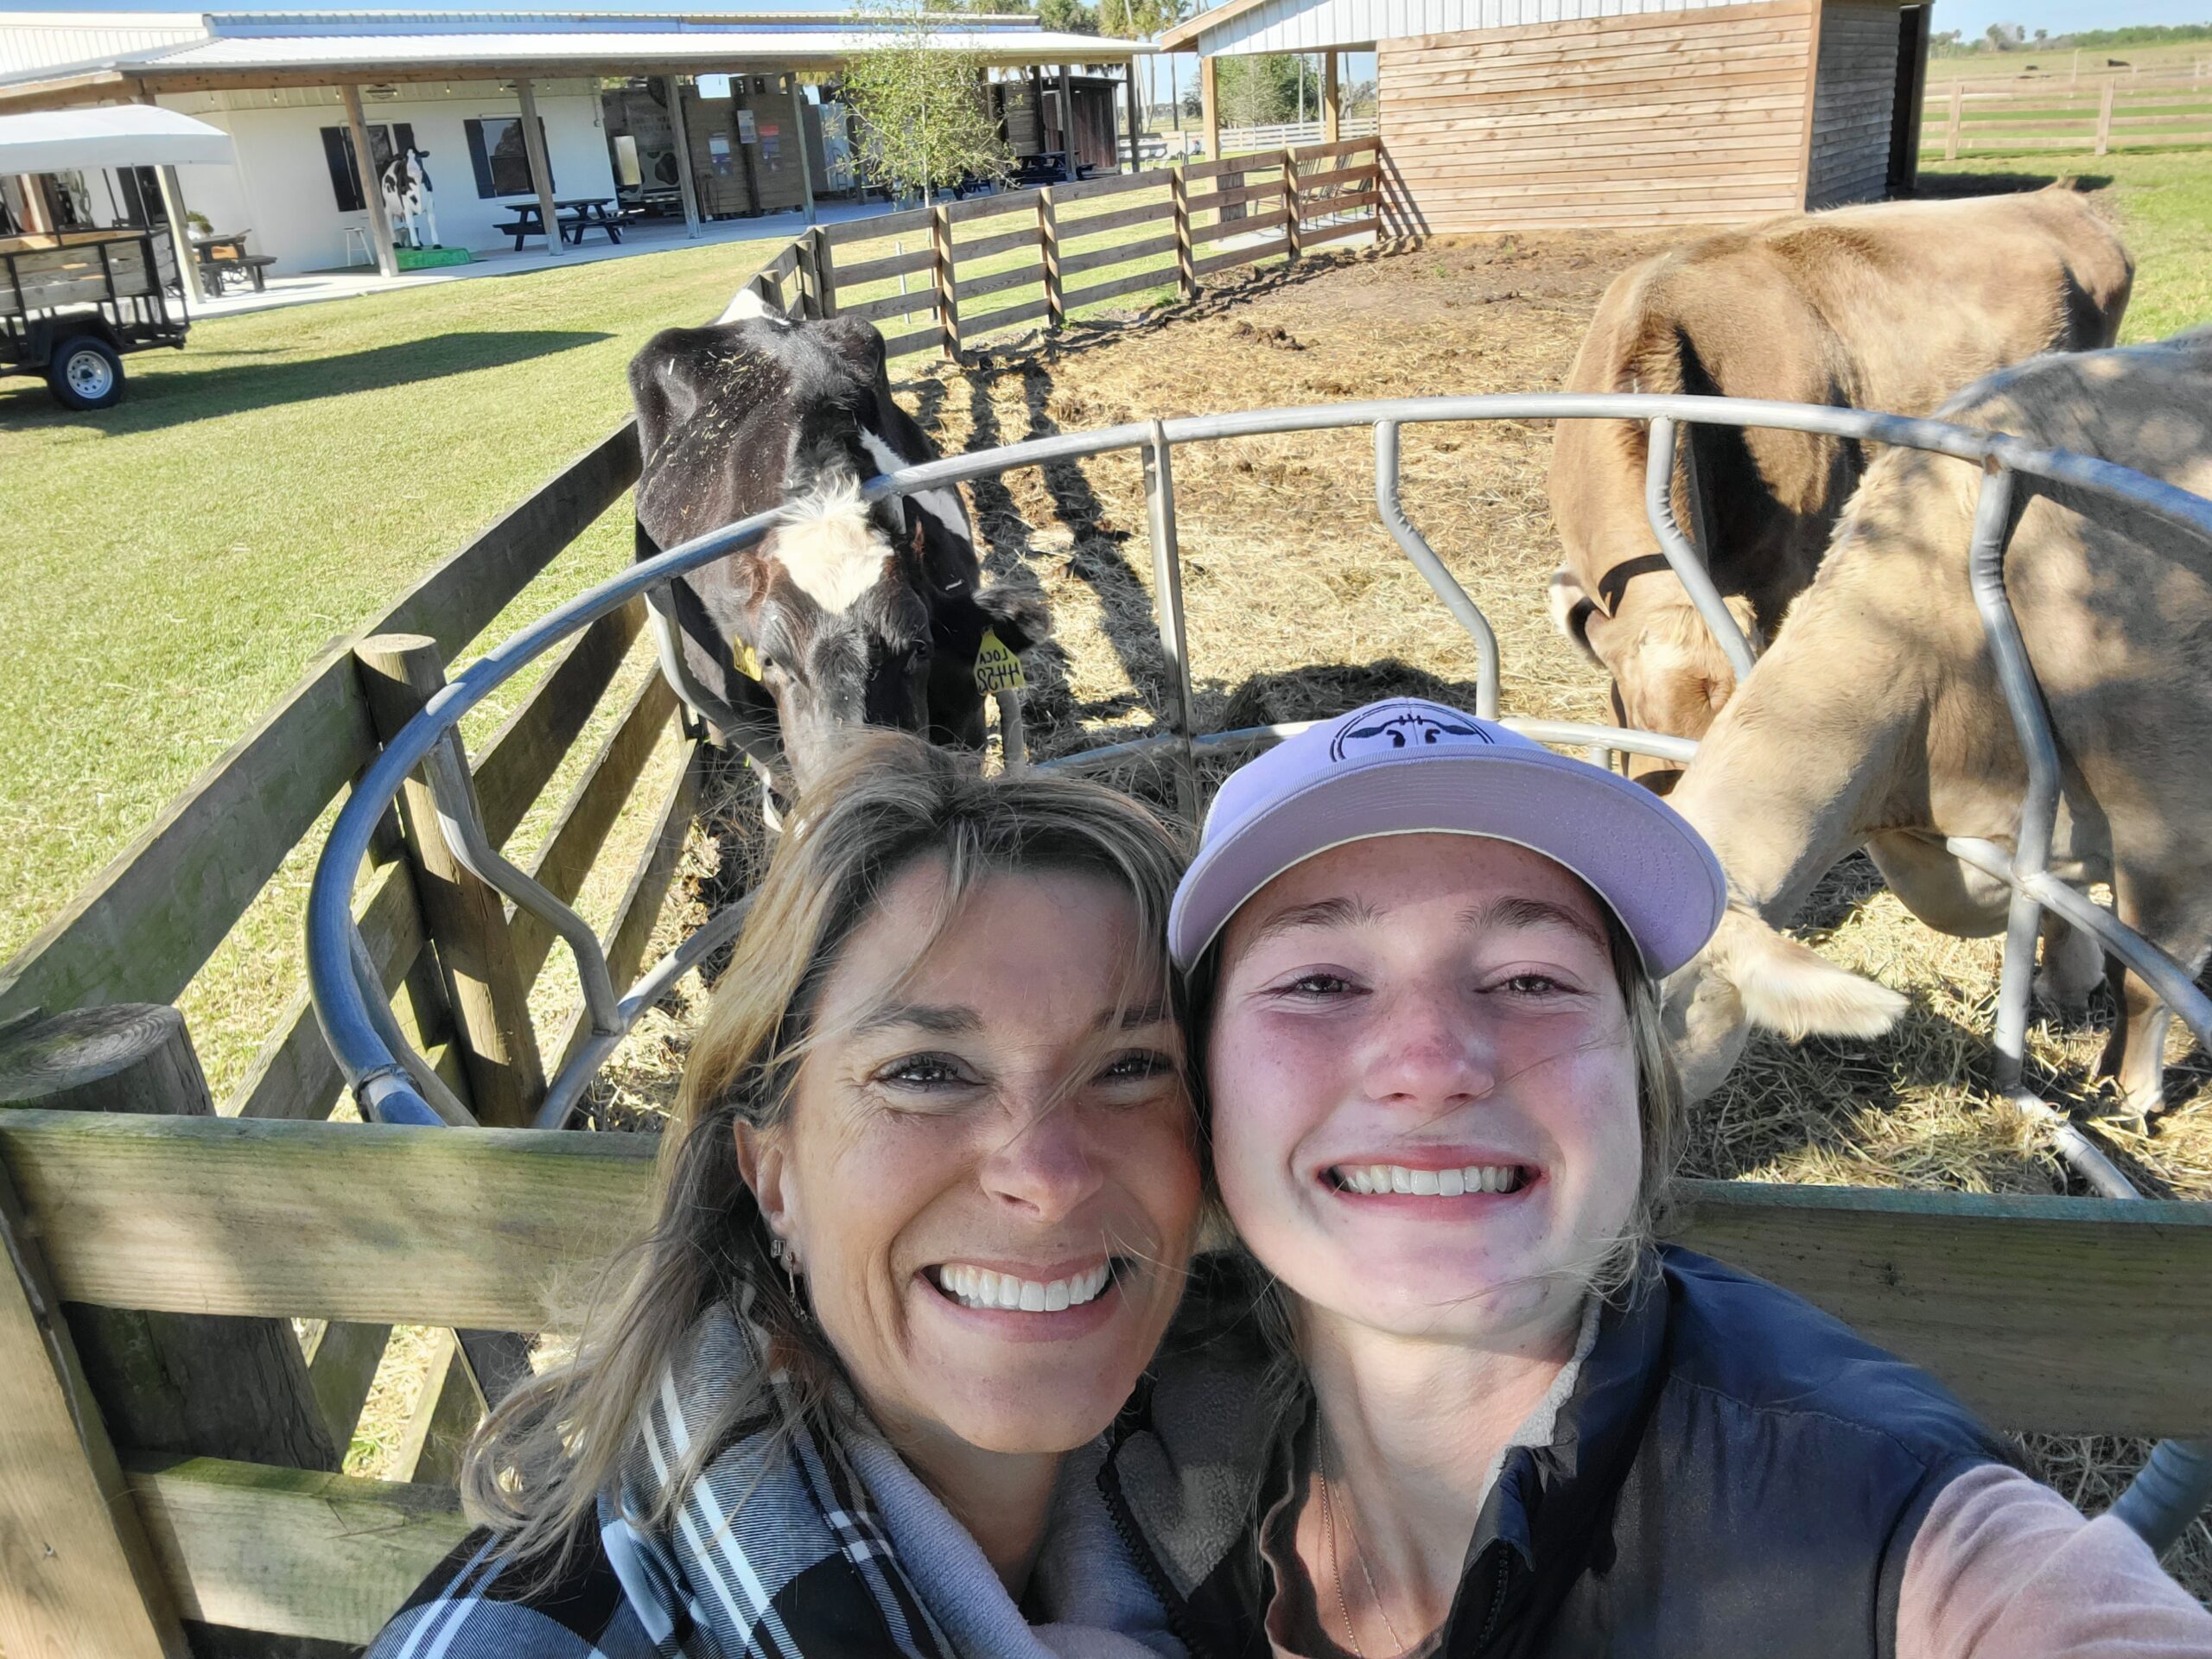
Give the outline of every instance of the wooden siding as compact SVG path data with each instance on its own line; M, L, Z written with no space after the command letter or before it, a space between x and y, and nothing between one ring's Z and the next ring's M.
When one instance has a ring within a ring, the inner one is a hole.
M1813 36L1812 0L1771 0L1766 3L1383 41L1378 53L1382 136L1415 232L1473 232L1541 225L1630 226L1749 221L1801 207L1808 73Z
M1886 195L1898 56L1900 16L1898 6L1885 0L1822 0L1820 19L1818 73L1814 103L1806 207L1816 208L1881 200Z
M1368 49L1382 41L1474 29L1522 28L1566 22L1744 4L1751 0L1255 0L1249 5L1230 2L1212 7L1171 33L1164 46L1211 54L1267 54L1336 48Z

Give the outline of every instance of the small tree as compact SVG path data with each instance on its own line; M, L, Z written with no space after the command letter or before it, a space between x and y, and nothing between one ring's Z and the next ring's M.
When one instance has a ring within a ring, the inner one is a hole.
M899 195L920 194L926 203L935 190L949 188L969 177L1001 177L1011 168L1012 156L985 102L982 64L973 53L948 48L921 0L866 0L861 12L869 36L880 41L853 58L842 78L842 99L859 118L858 166L862 177Z

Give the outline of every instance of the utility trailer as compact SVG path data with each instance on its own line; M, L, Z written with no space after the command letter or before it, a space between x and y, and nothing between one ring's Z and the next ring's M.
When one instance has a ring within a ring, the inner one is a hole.
M182 346L189 325L181 301L182 278L171 232L165 229L49 232L0 238L0 373L41 374L56 400L73 411L105 408L119 401L124 386L123 354L148 348Z

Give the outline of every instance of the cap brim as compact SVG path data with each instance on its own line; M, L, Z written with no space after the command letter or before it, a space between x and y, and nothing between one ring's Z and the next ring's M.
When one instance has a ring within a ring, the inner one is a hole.
M1725 875L1708 846L1669 807L1646 789L1581 761L1540 749L1515 753L1492 749L1463 757L1429 753L1413 764L1391 755L1334 768L1199 852L1179 889L1168 926L1172 956L1185 969L1198 960L1244 902L1284 871L1324 851L1357 841L1412 833L1463 834L1513 842L1551 859L1577 874L1611 908L1635 944L1648 974L1662 978L1688 961L1711 936L1726 906Z

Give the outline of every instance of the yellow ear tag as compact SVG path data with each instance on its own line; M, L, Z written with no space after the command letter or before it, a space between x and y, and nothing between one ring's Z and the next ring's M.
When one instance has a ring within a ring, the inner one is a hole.
M1019 658L997 636L995 631L987 630L982 638L975 664L975 678L978 690L986 695L1025 689L1027 683Z
M757 683L762 679L762 671L760 660L757 649L749 644L740 644L734 649L734 664L741 673Z

